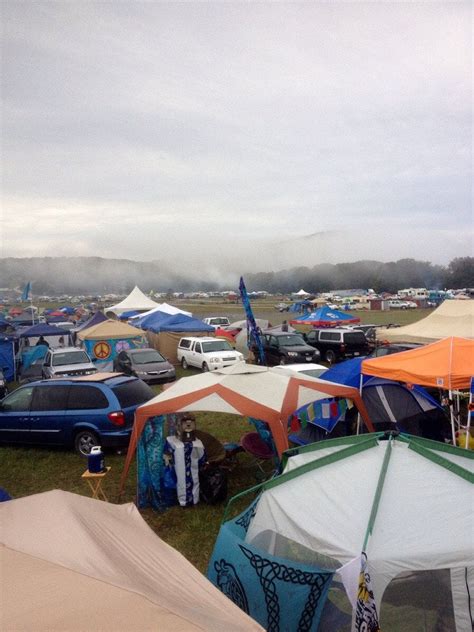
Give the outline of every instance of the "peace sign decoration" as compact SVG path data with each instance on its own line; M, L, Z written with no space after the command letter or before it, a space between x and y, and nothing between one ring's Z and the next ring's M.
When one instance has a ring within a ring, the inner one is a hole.
M100 341L94 345L93 350L94 356L98 359L102 360L106 359L110 356L112 352L112 348L108 343L104 341Z

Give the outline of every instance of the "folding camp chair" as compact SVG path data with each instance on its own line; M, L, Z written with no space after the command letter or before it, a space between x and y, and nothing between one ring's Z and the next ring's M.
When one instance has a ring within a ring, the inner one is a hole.
M258 470L257 478L267 478L269 475L264 467L266 461L273 460L276 467L276 452L271 433L266 423L255 419L249 419L255 425L256 431L249 432L243 435L240 440L240 444L244 451L253 457L253 463L257 466Z

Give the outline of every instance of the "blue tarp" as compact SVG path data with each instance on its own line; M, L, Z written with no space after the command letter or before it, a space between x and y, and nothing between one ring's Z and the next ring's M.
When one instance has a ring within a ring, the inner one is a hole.
M23 338L45 336L69 336L69 331L61 329L57 326L41 323L31 326L24 330L19 334L19 337Z
M23 350L21 356L21 370L24 371L30 367L36 359L40 358L44 358L48 349L47 345L36 345L38 346L28 347Z
M191 332L215 332L214 328L206 324L202 321L198 319L190 317L184 314L169 315L158 311L134 322L134 326L157 333L168 331Z
M0 340L0 368L2 368L5 378L7 382L13 381L15 378L15 370L14 343L12 338L8 337L2 337Z

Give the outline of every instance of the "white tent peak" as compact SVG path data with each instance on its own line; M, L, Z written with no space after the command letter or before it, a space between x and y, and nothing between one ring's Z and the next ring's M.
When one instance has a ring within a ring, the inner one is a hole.
M158 307L158 304L143 293L136 284L136 286L124 300L113 306L106 309L106 314L114 314L118 316L127 311L146 311Z

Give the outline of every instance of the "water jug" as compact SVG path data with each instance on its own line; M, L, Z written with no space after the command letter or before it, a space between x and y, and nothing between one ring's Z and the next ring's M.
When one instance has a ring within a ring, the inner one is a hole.
M93 446L88 456L88 469L90 473L100 473L105 471L105 465L104 454L102 451L100 446Z

